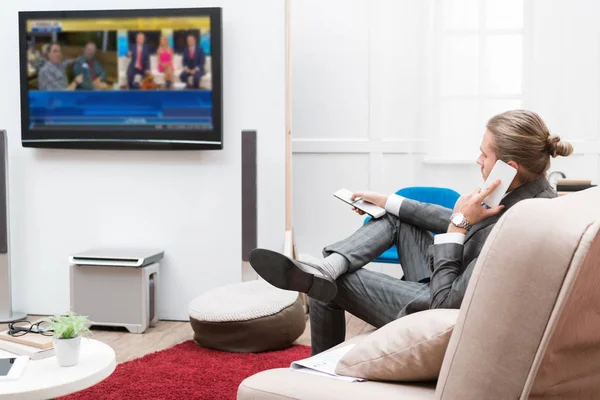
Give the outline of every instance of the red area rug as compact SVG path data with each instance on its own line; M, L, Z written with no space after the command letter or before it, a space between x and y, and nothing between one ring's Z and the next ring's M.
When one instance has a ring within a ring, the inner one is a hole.
M89 389L61 398L61 400L104 399L205 399L218 400L223 399L232 400L236 398L238 386L247 377L264 370L275 368L288 367L292 361L305 358L310 356L310 346L294 346L285 350L255 354L249 353L233 353L214 351L200 347L190 340L165 350L150 354L138 359L119 364L111 376Z

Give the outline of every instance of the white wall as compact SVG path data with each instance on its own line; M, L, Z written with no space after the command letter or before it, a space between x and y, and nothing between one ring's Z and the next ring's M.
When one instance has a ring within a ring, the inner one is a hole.
M20 142L18 27L17 11L26 7L13 2L3 4L0 19L0 53L6 56L0 67L3 84L0 100L0 128L7 129L9 136L12 280L14 308L23 312L44 314L63 312L69 308L68 254L89 248L131 246L165 249L165 258L161 266L159 317L163 319L187 319L187 305L192 298L215 286L241 281L241 188L240 133L242 129L257 129L259 133L258 197L259 245L272 248L282 248L284 229L284 50L284 4L277 0L254 2L227 0L198 1L178 0L167 3L156 0L136 1L126 3L129 8L223 6L223 24L224 150L213 152L154 152L38 150L22 148ZM79 9L87 6L76 0L41 1L27 1L26 10L60 10ZM123 1L107 0L95 6L110 9L122 7Z
M294 224L299 252L319 255L323 247L348 235L362 224L363 218L353 214L331 194L337 189L368 190L390 193L409 185L431 185L451 187L460 192L471 191L480 184L480 171L474 161L430 161L431 139L435 137L435 101L433 94L434 73L444 67L435 63L435 0L335 0L324 2L316 0L294 0L292 13L293 97ZM571 178L588 178L597 183L600 173L599 141L600 105L600 28L594 18L600 14L600 3L593 0L526 0L526 45L524 49L523 107L538 111L547 122L552 132L575 144L576 155L554 161L551 170L561 170Z
M597 22L597 17L600 13L600 2L592 0L535 0L530 3L532 16L530 49L531 53L524 103L541 114L553 133L571 141L575 145L576 154L568 158L557 158L553 163L553 168L564 172L570 177L593 180L597 185L600 176L600 27Z

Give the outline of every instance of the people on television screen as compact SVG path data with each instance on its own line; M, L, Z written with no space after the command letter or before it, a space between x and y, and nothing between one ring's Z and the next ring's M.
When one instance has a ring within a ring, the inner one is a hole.
M30 75L37 73L43 65L45 61L45 59L40 51L35 47L35 43L32 41L28 41L27 48L28 71Z
M202 77L205 73L204 64L205 66L205 55L201 47L197 45L196 37L191 34L187 36L187 45L184 50L183 61L183 72L179 75L182 82L186 83L188 88L199 88L199 84ZM190 85L190 80L192 81Z
M97 49L95 42L89 42L84 46L83 54L76 59L74 63L73 70L75 75L83 75L82 83L78 84L77 88L83 90L106 89L107 85L106 82L107 74L101 63L95 58Z
M77 86L83 82L83 74L76 75L73 81L69 82L66 72L67 66L71 64L72 60L63 60L63 57L61 45L57 43L52 43L48 49L48 62L45 62L42 68L40 69L38 79L38 88L41 90L74 90Z
M165 84L166 88L171 88L173 79L173 50L169 43L168 37L161 35L159 47L157 52L158 60L158 71L164 74Z
M150 54L148 46L145 42L145 37L144 33L140 32L136 35L136 44L129 51L130 61L127 72L128 84L129 88L137 89L140 88L141 82L145 77L151 75L150 66Z
M42 45L42 56L45 61L49 60L48 59L49 50L51 43L46 43Z

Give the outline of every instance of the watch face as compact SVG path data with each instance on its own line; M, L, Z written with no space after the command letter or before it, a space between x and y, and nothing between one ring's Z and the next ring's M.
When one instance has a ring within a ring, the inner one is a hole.
M458 225L462 223L463 219L464 218L460 215L454 215L451 222L456 225Z

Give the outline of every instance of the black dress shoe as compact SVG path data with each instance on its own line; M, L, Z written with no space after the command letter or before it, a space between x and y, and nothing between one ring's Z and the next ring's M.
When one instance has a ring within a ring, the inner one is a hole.
M289 258L282 254L266 249L254 249L250 252L249 261L254 270L266 281L277 288L305 293L311 298L325 302L331 301L335 296L337 292L337 286L334 278L324 270L318 266L310 263L297 261Z

